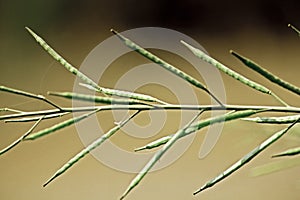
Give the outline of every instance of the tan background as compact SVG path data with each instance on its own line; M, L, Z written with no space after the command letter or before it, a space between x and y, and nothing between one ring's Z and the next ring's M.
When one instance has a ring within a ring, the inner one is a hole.
M166 1L153 1L145 3L141 1L94 1L58 1L0 1L0 84L46 95L46 91L72 91L74 77L53 60L38 46L24 29L24 26L30 26L44 37L54 47L75 65L79 66L87 54L99 43L111 35L109 29L113 27L120 31L146 26L158 26L177 30L192 37L205 47L209 53L234 69L271 88L292 105L299 106L296 96L268 82L244 67L227 52L232 49L250 57L284 79L299 86L299 60L300 40L294 32L287 28L288 22L300 27L299 16L300 5L295 1L242 1L227 1L223 3L216 1L175 1L171 4ZM221 138L211 153L203 160L198 160L198 152L204 137L204 130L198 134L193 144L183 156L168 168L150 174L142 182L128 197L128 199L243 199L300 199L300 185L299 164L295 167L287 168L279 172L257 177L250 176L255 167L277 161L287 163L299 162L299 157L272 160L269 155L299 145L299 128L295 128L286 136L232 176L194 198L192 192L252 149L271 134L283 126L256 125L244 122L232 122L225 125ZM87 156L78 164L46 188L42 188L43 182L53 174L55 170L83 147L74 127L70 127L37 141L22 144L0 158L0 199L118 199L135 175L118 172L103 165L91 156ZM258 93L223 75L228 103L236 104L273 105L277 104L272 98ZM48 108L48 106L30 99L0 92L0 107L28 110ZM31 124L5 124L0 121L0 148L3 148L28 129ZM120 146L130 149L148 142L146 140L132 141L128 137ZM116 64L101 85L113 86L115 80L110 76L116 74L120 65ZM140 90L156 96L159 90L147 87ZM71 102L51 97L61 105L68 106ZM49 126L60 120L43 122L40 128ZM162 98L167 101L172 101L172 96L167 93ZM173 131L171 122L166 125L166 132ZM128 61L129 65L137 56L133 55ZM106 114L99 114L99 119L103 119ZM199 91L199 99L205 95ZM119 143L118 138L114 137L114 142ZM111 125L108 117L107 128ZM187 73L192 73L187 66Z

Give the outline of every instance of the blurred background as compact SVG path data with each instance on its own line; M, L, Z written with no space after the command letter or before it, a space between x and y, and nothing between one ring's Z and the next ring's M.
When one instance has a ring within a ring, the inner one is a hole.
M281 1L277 0L269 1L248 0L244 1L204 1L200 0L170 1L159 0L143 1L130 0L124 1L91 1L67 0L35 1L0 0L0 84L11 87L46 95L47 91L69 91L73 90L74 77L43 51L25 30L25 26L31 27L45 39L68 60L76 66L80 65L91 50L102 41L111 36L110 27L122 32L133 28L154 26L177 30L195 39L214 57L236 70L271 88L291 105L300 106L296 96L265 80L245 67L228 53L232 49L250 58L284 79L299 86L299 61L300 39L294 31L287 27L288 22L300 28L300 2L295 0ZM126 199L249 199L300 199L300 171L299 157L275 159L271 159L270 155L284 150L299 145L299 128L295 128L287 135L229 178L195 197L191 194L206 181L218 174L269 136L284 126L274 126L250 124L245 122L230 122L224 126L222 135L213 151L203 160L198 159L198 152L205 134L198 134L192 145L180 159L167 168L151 173ZM74 127L70 127L52 136L33 142L20 145L10 152L0 157L0 199L94 199L118 199L134 176L134 174L120 172L105 166L91 156L88 156L46 188L42 188L42 184L65 162L83 147ZM258 93L225 76L223 76L228 104L279 105L272 98ZM48 108L46 105L30 99L0 92L0 108L6 107L23 110L32 110ZM0 122L0 149L5 147L29 128L32 124L12 124ZM281 171L260 176L254 176L255 168L274 162L287 166ZM42 123L41 129L61 120ZM70 105L70 101L54 100L61 105ZM114 83L104 82L104 86L110 86ZM166 130L171 130L172 126L167 124ZM107 77L115 75L113 70ZM146 141L138 141L140 145ZM164 100L169 101L167 95Z

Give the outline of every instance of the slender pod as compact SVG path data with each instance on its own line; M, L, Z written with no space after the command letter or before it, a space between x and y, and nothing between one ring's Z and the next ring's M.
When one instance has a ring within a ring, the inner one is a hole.
M211 118L205 119L191 125L190 126L181 137L183 137L203 128L214 124L233 120L238 119L242 119L242 118L256 114L259 112L262 112L266 110L246 110L244 111L240 111L227 113L223 115L218 116ZM163 137L147 144L147 145L135 149L135 151L139 151L148 149L152 149L158 147L167 143L173 136L174 135L169 135L164 137Z
M145 145L146 146L139 147L135 149L133 150L137 152L139 151L152 149L158 147L167 143L173 136L173 134L171 135L165 136L156 140Z
M72 158L58 170L57 171L43 186L45 187L46 186L56 178L61 175L65 172L82 158L94 149L98 147L104 142L117 132L119 130L128 122L137 115L140 111L137 111L136 113L128 118L122 122L117 124L116 126L111 129L105 134L103 135L99 138L94 141L85 148L82 150Z
M289 149L283 152L273 155L272 157L277 157L288 156L292 156L300 154L300 147L296 147L296 148Z
M82 94L67 92L48 92L49 95L52 95L66 98L76 100L86 101L91 102L107 104L129 105L141 104L150 105L135 99L118 99L109 97L105 97L99 96Z
M150 160L139 173L131 182L126 190L123 194L120 199L122 200L123 199L127 196L132 189L136 187L143 178L150 170L160 159L166 152L180 137L181 133L183 133L187 127L188 128L204 111L205 110L201 110L197 115L195 115L193 119L183 128L177 131L168 142L164 145L162 149L155 153L155 154Z
M242 120L255 122L257 123L261 123L278 124L285 124L292 123L300 117L300 115L294 115L290 116L276 117L263 117L247 118L243 118Z
M216 117L203 120L200 121L190 126L186 131L184 135L184 136L194 132L202 128L218 123L230 121L237 119L239 119L253 115L258 113L268 111L263 109L261 110L249 110L239 111L223 114L225 115L216 116Z
M202 51L201 50L194 47L184 41L181 41L182 44L186 46L189 50L191 50L194 55L214 66L228 75L239 81L244 84L256 90L270 95L271 91L265 87L253 81L252 81L245 77L232 70L218 61L206 54Z
M78 77L83 81L95 88L101 90L101 87L100 87L92 80L84 74L74 67L61 56L51 47L46 43L46 41L39 36L33 31L28 27L25 27L26 29L34 38L45 50L48 53L63 66L70 72L77 76Z
M202 128L207 126L207 125L216 123L223 122L226 120L228 121L247 116L260 112L262 111L259 111L249 110L231 113L226 115L226 114L207 120L202 120L198 122L194 123L195 119L205 110L202 110L194 119L183 128L177 131L167 142L150 160L139 173L131 182L121 197L121 199L125 198L129 192L139 184L139 183L149 171L162 156L174 145L176 141L182 137L186 136L199 130Z
M243 63L247 66L263 76L272 82L277 84L282 87L296 94L300 95L300 88L280 78L267 70L254 62L251 60L231 50L230 53L240 60Z
M152 53L141 47L135 43L116 31L112 29L111 28L111 32L115 34L120 40L124 42L125 45L142 55L167 70L186 81L195 86L203 90L209 94L218 104L223 105L221 101L217 99L217 97L208 90L207 87L196 79L177 68L160 58Z
M289 27L295 31L298 35L299 37L300 35L300 31L294 26L290 24L288 24L288 28Z
M260 92L268 94L272 96L278 101L284 105L287 106L289 105L285 102L274 93L270 90L264 86L251 80L236 72L232 70L218 61L206 54L202 51L199 49L198 49L183 41L181 41L182 44L186 46L189 50L191 50L194 55L210 64L214 66L228 75L246 85Z
M25 138L24 140L34 140L43 136L47 135L56 131L62 129L80 121L87 118L93 114L101 110L99 109L97 109L93 111L79 116L77 117L72 118L62 122L54 125L50 127L37 132L30 135Z
M112 95L121 97L130 98L141 100L166 104L166 103L158 99L148 95L131 92L120 90L111 89L107 88L101 87L91 79L73 66L68 62L51 47L46 43L46 41L39 36L29 28L25 27L26 29L35 39L45 50L47 52L56 60L70 72L77 76L79 78L86 83L92 87L98 92L108 95L112 96Z
M208 188L214 186L214 185L230 175L234 172L236 171L250 161L261 152L269 146L280 138L298 122L300 118L298 118L293 124L282 130L277 132L270 137L254 149L224 171L220 174L214 178L205 183L202 187L192 194L194 194L195 195Z

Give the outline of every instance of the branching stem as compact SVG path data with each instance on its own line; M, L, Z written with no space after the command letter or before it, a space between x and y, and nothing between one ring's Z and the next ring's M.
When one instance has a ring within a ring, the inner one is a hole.
M159 104L155 105L155 104L150 106L146 105L112 105L98 106L76 107L62 107L61 110L55 109L36 111L17 113L5 115L0 116L0 120L16 119L17 118L34 116L45 115L74 112L82 112L93 111L99 109L102 111L115 110L187 110L185 111L192 110L203 110L207 111L210 110L214 111L227 110L233 110L237 111L246 110L260 110L265 109L265 112L269 112L292 113L300 113L300 108L296 107L274 106L264 106L242 105L226 105L226 104L222 106L218 105L178 105L174 104L164 105Z

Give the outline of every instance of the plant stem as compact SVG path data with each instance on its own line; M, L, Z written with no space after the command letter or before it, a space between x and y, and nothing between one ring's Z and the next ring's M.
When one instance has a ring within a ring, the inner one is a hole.
M45 102L54 107L59 109L60 110L62 109L56 104L46 98L42 95L38 95L27 92L20 90L15 89L8 87L4 86L0 86L0 91L3 91L19 95L25 96L31 98L40 100Z
M6 123L9 122L27 122L36 121L40 119L40 116L36 117L28 117L13 119L3 121ZM46 115L44 115L43 120L47 119L58 118L56 117L61 117L70 113L71 112L64 112L62 113L58 113Z
M274 106L262 106L240 105L230 105L224 104L223 106L217 105L182 105L170 104L168 105L154 104L150 106L146 105L116 105L98 106L76 107L62 107L61 110L54 109L48 110L35 111L18 113L5 115L0 116L0 120L4 120L16 118L34 116L54 114L60 113L71 112L82 112L93 111L99 109L102 111L115 110L187 110L185 111L192 110L206 110L206 111L210 110L214 111L223 110L234 110L238 111L243 110L260 110L265 109L265 112L269 112L292 113L300 113L300 108L296 107Z
M37 120L35 124L34 122L34 125L24 134L19 138L16 140L11 144L5 148L0 151L0 155L1 155L5 153L17 145L29 135L42 120L43 118L43 116L41 116L38 121Z

